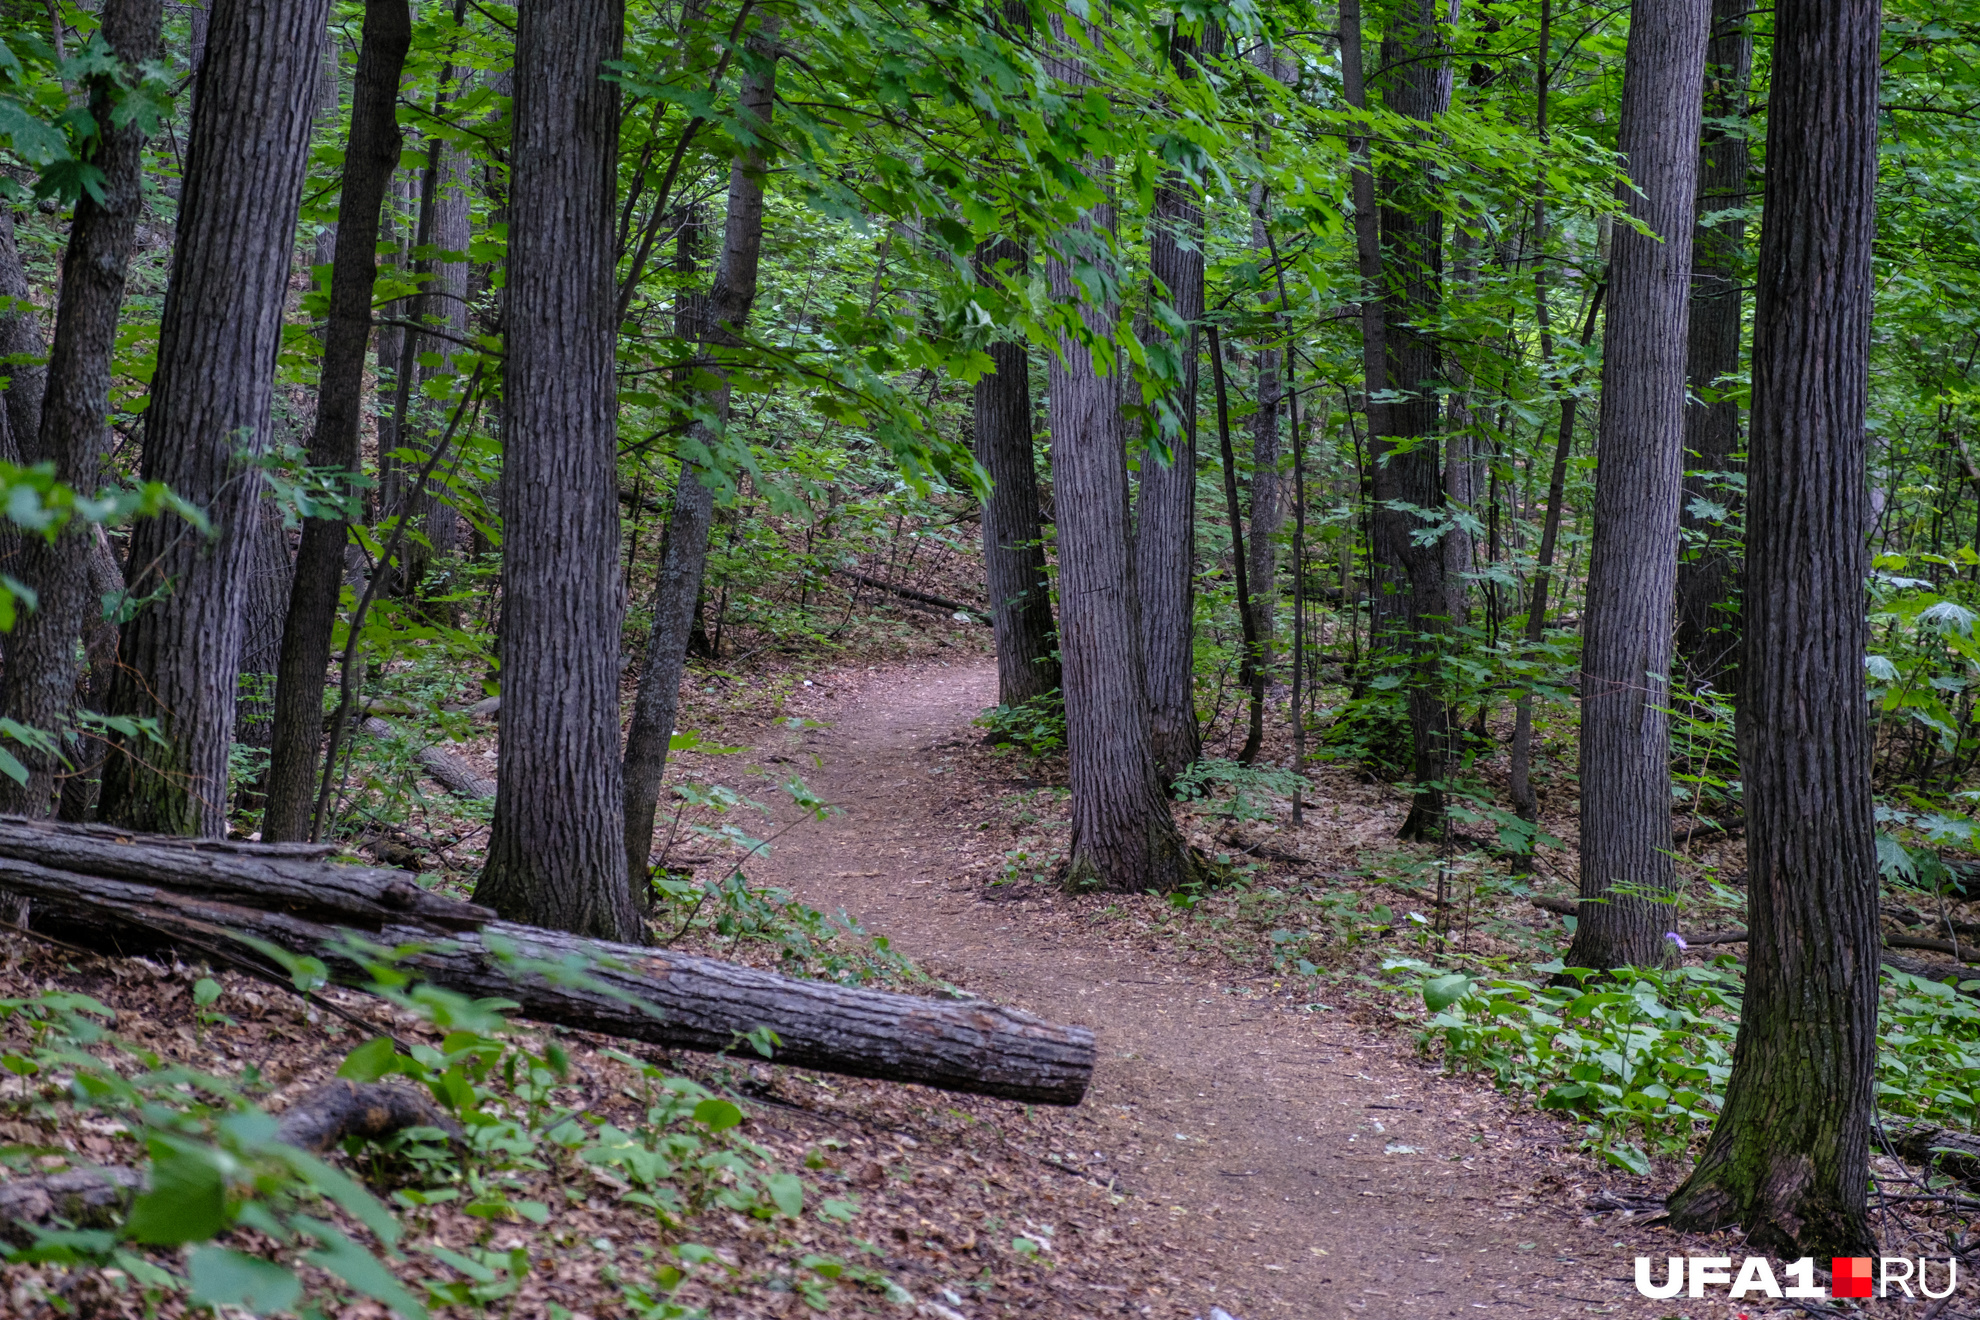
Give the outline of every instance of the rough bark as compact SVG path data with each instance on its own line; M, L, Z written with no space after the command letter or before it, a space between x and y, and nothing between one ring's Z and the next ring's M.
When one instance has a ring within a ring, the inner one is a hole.
M1129 490L1122 422L1114 382L1098 373L1086 340L1064 335L1049 363L1047 384L1060 570L1060 625L1071 793L1071 840L1061 882L1070 890L1170 891L1198 877L1198 865L1176 825L1155 756L1146 701L1128 508ZM1094 262L1113 258L1106 238L1115 228L1111 202L1095 206L1064 236L1046 264L1050 296L1078 307L1086 334L1098 340L1112 334L1116 314L1097 291L1080 286L1068 255L1081 252ZM1084 67L1071 59L1049 60L1054 76L1077 87L1088 81Z
M415 760L434 780L458 796L474 800L489 800L497 797L497 781L483 773L475 764L459 754L434 744L415 752ZM384 720L369 716L362 724L363 731L374 737L389 738L397 736L397 731Z
M1681 1231L1741 1223L1755 1248L1783 1255L1858 1255L1875 1251L1866 1209L1868 1141L1874 1102L1878 992L1877 877L1864 661L1869 638L1862 587L1868 573L1865 435L1875 224L1880 15L1876 0L1786 0L1775 7L1767 149L1768 183L1757 272L1749 474L1746 621L1739 737L1747 819L1749 963L1739 1031L1722 1113L1694 1172L1670 1199L1672 1226Z
M1275 327L1272 339L1260 345L1256 354L1256 408L1251 420L1252 453L1249 486L1250 536L1246 547L1250 558L1248 578L1257 648L1255 666L1261 686L1271 681L1277 602L1277 541L1284 519L1284 485L1280 425L1286 406L1282 394L1279 340L1283 327ZM1251 199L1252 248L1255 258L1267 253L1268 245L1265 189L1255 185ZM1274 303L1269 293L1263 293L1260 302Z
M1617 225L1610 267L1589 571L1584 612L1581 679L1579 876L1581 897L1593 907L1578 925L1568 964L1603 969L1656 962L1671 923L1664 897L1677 883L1671 854L1668 695L1681 482L1686 343L1699 119L1710 0L1637 0L1628 36L1618 135L1630 179L1620 195L1655 237Z
M14 301L0 313L0 367L9 382L0 400L3 404L10 450L0 457L19 462L37 462L43 400L45 392L47 343L31 301L32 294L16 242L12 207L0 205L0 296Z
M1746 116L1753 57L1749 7L1740 0L1714 0L1706 58L1704 120L1699 157L1687 367L1689 397L1685 411L1686 474L1680 527L1688 544L1677 570L1677 646L1690 686L1709 682L1716 688L1732 682L1737 669L1737 549L1719 520L1692 513L1694 499L1736 509L1738 492L1719 475L1734 471L1740 442L1739 407L1722 380L1739 372L1743 305L1739 266L1746 226L1734 217L1705 224L1706 218L1745 205L1750 151L1745 134L1727 125Z
M652 629L643 662L624 754L624 825L621 857L634 892L646 893L655 819L691 632L700 621L699 603L713 513L713 473L706 469L719 435L698 421L679 455L680 471L655 586ZM682 337L701 342L698 367L716 382L698 402L724 426L731 406L729 376L720 366L720 350L739 345L757 291L769 125L774 104L777 19L767 15L748 40L738 107L745 122L760 126L755 141L743 144L731 167L721 259L708 298L692 300L682 312Z
M398 162L401 138L395 119L398 83L412 35L407 0L367 0L362 42L354 83L350 136L346 150L316 422L307 448L310 466L344 472L353 483L361 474L360 440L366 350L371 333L381 209ZM263 837L274 841L307 838L323 731L323 702L350 522L345 516L304 520L279 657Z
M208 49L192 125L173 256L148 407L141 473L207 510L213 535L202 538L176 519L148 519L134 527L125 568L134 597L161 594L122 629L120 670L109 703L120 714L158 719L166 746L128 739L106 768L102 793L103 818L128 826L174 833L217 834L225 830L227 772L241 631L241 583L251 542L248 523L263 483L246 458L268 444L271 394L307 154L317 68L328 0L267 9L243 0L214 0Z
M80 1229L111 1229L117 1227L146 1183L138 1172L124 1166L74 1168L40 1176L12 1178L0 1185L0 1240L15 1246L29 1246L36 1240L29 1225L54 1227L58 1219Z
M644 930L623 865L623 784L619 751L618 657L622 619L618 558L616 334L612 246L620 101L617 84L602 76L623 49L622 0L528 1L518 9L505 377L502 594L503 733L498 751L498 790L487 860L475 891L477 900L510 917L584 934L638 942Z
M77 700L80 707L93 710L105 707L117 668L118 626L102 604L120 599L124 588L123 568L100 525L92 529L93 541L88 558L88 588L93 607L83 633L83 644L88 666L85 681ZM95 806L104 758L102 743L90 741L79 748L78 764L63 777L57 816L64 821L86 821Z
M56 478L81 493L93 494L102 486L112 362L129 258L142 208L142 132L135 122L118 127L111 117L121 90L115 77L97 74L86 82L90 111L102 132L94 162L103 172L101 201L86 192L76 202L66 251L34 457L54 464ZM18 722L56 737L57 749L44 751L22 744L16 754L29 773L25 784L0 776L0 811L46 816L56 808L56 774L75 751L66 735L79 684L78 641L101 605L89 592L90 526L78 520L52 541L24 536L10 572L37 592L38 606L21 617L9 642L0 691L0 708ZM161 0L112 0L103 8L101 33L122 66L133 71L156 56L162 39Z
M317 1087L292 1103L279 1117L276 1140L321 1155L352 1137L375 1141L413 1127L438 1128L457 1140L464 1135L461 1126L427 1096L404 1085L389 1083L364 1084L338 1078Z
M976 456L993 483L983 506L982 527L987 587L995 635L1000 703L1014 706L1057 690L1061 680L1046 564L1034 454L1034 428L1027 345L1018 341L1001 341L988 346L994 368L974 385L974 435ZM981 244L977 256L979 277L987 281L1000 268L1022 274L1026 267L1025 249L1010 239Z
M1182 362L1182 382L1170 401L1180 421L1166 463L1150 446L1142 455L1132 543L1152 748L1163 778L1171 780L1202 755L1201 740L1194 705L1193 662L1197 455L1198 328L1204 315L1203 208L1200 183L1173 169L1158 179L1150 228L1150 272L1165 290L1174 314L1189 330L1174 348ZM1207 42L1177 23L1170 28L1169 61L1178 79L1194 77L1196 59L1222 46L1215 23L1205 23Z
M675 955L494 920L488 910L420 888L402 872L327 864L322 847L132 838L129 833L0 819L0 886L30 900L34 928L81 935L108 952L136 951L168 945L189 953L255 960L235 933L323 959L334 979L363 987L370 975L337 951L353 930L378 944L419 946L401 965L416 979L472 995L515 1000L518 1016L684 1049L713 1052L734 1049L740 1035L768 1025L780 1037L776 1062L1040 1103L1076 1104L1084 1094L1094 1059L1093 1033L977 1000L942 1000L795 979L710 959ZM540 977L530 967L573 962L588 966L589 983L566 976Z
M272 740L273 693L293 575L288 537L279 508L270 500L262 499L250 515L252 540L243 577L242 635L236 703L234 742L257 748L269 748ZM257 796L262 785L255 785Z
M1372 644L1404 678L1411 735L1413 801L1399 835L1414 839L1436 838L1443 830L1445 782L1451 763L1447 709L1440 675L1444 636L1449 630L1441 544L1417 545L1414 535L1423 517L1409 509L1437 512L1444 505L1439 433L1439 353L1434 327L1441 305L1443 216L1435 177L1427 164L1398 164L1383 173L1380 214L1384 374L1391 401L1369 413L1374 503L1370 522L1374 566ZM1455 0L1408 0L1384 36L1379 86L1386 108L1428 127L1449 109L1452 87L1451 63L1437 24L1455 17Z

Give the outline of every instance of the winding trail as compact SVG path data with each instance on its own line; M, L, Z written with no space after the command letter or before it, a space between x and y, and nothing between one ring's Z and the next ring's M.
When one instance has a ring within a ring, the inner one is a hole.
M1501 1096L1422 1067L1398 1032L1384 1035L1272 994L1271 984L1112 939L1092 900L988 901L960 864L971 838L942 751L974 736L969 718L995 700L994 666L977 661L818 677L792 708L828 724L791 739L820 762L803 773L843 813L786 835L760 874L826 911L844 907L913 958L973 992L1098 1030L1101 1057L1089 1099L1072 1117L1081 1163L1139 1199L1137 1232L1189 1249L1154 1284L1175 1317L1207 1316L1215 1304L1238 1318L1364 1316L1669 1314L1634 1292L1633 1257L1676 1251L1668 1235L1579 1210L1572 1189L1592 1190L1600 1173L1568 1149L1573 1129L1545 1117L1514 1118Z

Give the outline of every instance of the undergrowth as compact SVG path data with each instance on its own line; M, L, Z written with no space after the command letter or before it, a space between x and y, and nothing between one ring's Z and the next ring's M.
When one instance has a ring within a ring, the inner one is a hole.
M0 1114L91 1126L137 1142L142 1190L119 1220L35 1228L3 1256L7 1263L48 1266L44 1301L56 1306L83 1275L138 1295L150 1314L170 1300L316 1319L342 1314L354 1297L370 1298L411 1320L437 1305L506 1314L539 1259L529 1249L490 1242L497 1224L550 1222L559 1195L578 1205L599 1197L640 1208L650 1231L604 1273L626 1313L647 1320L690 1320L705 1313L673 1299L695 1272L726 1269L715 1251L694 1241L696 1223L717 1213L767 1221L847 1221L857 1212L857 1199L812 1198L802 1173L741 1133L742 1108L701 1084L615 1050L604 1052L629 1072L622 1113L597 1113L575 1085L570 1062L553 1037L511 1023L505 1001L476 1000L409 980L389 952L352 949L372 975L371 990L432 1029L438 1045L375 1037L348 1053L337 1075L360 1083L396 1075L423 1088L465 1133L457 1142L436 1128L408 1128L375 1148L350 1138L345 1146L368 1175L364 1182L276 1138L277 1122L259 1104L271 1088L254 1064L229 1078L173 1064L109 1031L115 1012L87 995L57 992L0 1001ZM783 1264L789 1289L820 1310L841 1286L866 1289L895 1301L912 1300L890 1278L865 1264L792 1248ZM62 1150L10 1145L0 1155L13 1178L32 1176L67 1157ZM324 984L321 962L283 957L299 990ZM464 1249L443 1246L435 1217L464 1216L482 1229L451 1234Z

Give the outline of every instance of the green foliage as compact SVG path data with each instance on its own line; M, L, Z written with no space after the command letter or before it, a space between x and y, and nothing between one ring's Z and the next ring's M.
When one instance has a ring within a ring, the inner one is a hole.
M1191 763L1176 778L1172 790L1177 801L1211 806L1226 792L1229 800L1210 813L1238 822L1274 819L1275 813L1270 798L1288 798L1311 787L1299 773L1269 766L1245 765L1229 759L1207 758Z
M1505 1091L1584 1122L1586 1141L1612 1164L1638 1174L1649 1172L1648 1155L1681 1155L1707 1131L1723 1103L1743 990L1739 964L1724 956L1710 965L1658 969L1622 968L1601 982L1587 969L1564 968L1558 960L1531 968L1543 977L1570 976L1572 986L1515 977L1494 966L1471 972L1444 972L1414 959L1391 959L1383 967L1416 988L1429 1014L1418 1043L1454 1070L1486 1073ZM1885 968L1879 1021L1878 1094L1882 1112L1970 1131L1980 1120L1980 1004L1954 987Z
M411 981L390 951L352 947L374 974L373 991L440 1030L437 1045L421 1041L402 1054L387 1036L369 1040L347 1053L337 1075L361 1083L395 1076L425 1089L464 1132L457 1142L436 1128L410 1128L371 1148L352 1137L345 1144L371 1183L394 1186L388 1204L329 1163L276 1140L277 1124L254 1101L266 1084L251 1066L237 1082L172 1065L104 1030L112 1011L86 996L57 992L0 1002L0 1023L22 1044L0 1057L7 1072L36 1083L16 1105L51 1115L93 1112L114 1120L143 1140L147 1186L120 1225L105 1229L44 1228L6 1260L123 1271L154 1308L173 1296L264 1313L369 1298L412 1320L434 1305L498 1309L536 1266L530 1249L456 1251L427 1241L416 1250L441 1270L408 1287L406 1249L432 1207L448 1203L483 1221L549 1224L557 1210L526 1195L525 1186L559 1164L601 1172L594 1186L649 1215L665 1249L607 1274L630 1312L657 1320L689 1320L699 1313L670 1300L693 1271L718 1259L683 1237L704 1214L734 1213L765 1221L802 1219L808 1200L802 1176L743 1133L744 1109L708 1087L621 1052L606 1051L636 1077L641 1116L628 1127L595 1118L569 1089L570 1062L554 1037L510 1025L502 1002L472 999ZM836 1278L867 1285L885 1276L828 1271L808 1257L797 1265L816 1289ZM283 956L300 986L320 985L321 963ZM205 1015L222 998L219 983L204 977L194 986L193 1001ZM217 1241L237 1229L254 1229L266 1245L253 1254ZM306 1288L303 1261L337 1281L329 1293ZM853 1204L827 1201L819 1214L843 1220Z
M1059 689L1015 705L1001 704L978 715L971 723L988 731L988 740L999 745L1015 746L1034 757L1048 756L1065 749L1066 721L1063 695Z

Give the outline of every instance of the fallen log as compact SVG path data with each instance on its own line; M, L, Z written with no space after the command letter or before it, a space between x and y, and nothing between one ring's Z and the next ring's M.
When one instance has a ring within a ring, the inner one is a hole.
M363 988L371 978L348 943L354 933L385 947L407 947L399 967L417 979L472 995L514 1000L520 1017L683 1049L722 1053L762 1026L776 1032L775 1062L1033 1102L1072 1105L1083 1097L1094 1062L1093 1032L979 1001L959 1002L797 979L718 960L599 941L497 920L490 910L422 889L400 872L321 861L321 849L138 836L111 829L0 817L0 889L31 901L31 925L107 952L140 952L166 945L210 956L261 962L239 935L322 960L335 980Z
M913 603L954 613L964 613L979 622L990 622L989 616L980 608L901 584L894 583L842 567L835 567L830 572L877 589L891 593Z
M496 781L484 774L469 760L438 745L431 745L416 751L415 760L434 780L456 795L473 800L493 800L497 791ZM361 727L365 733L377 738L391 738L397 736L397 731L385 721L374 716L364 720Z
M1911 1163L1940 1170L1974 1186L1980 1186L1980 1136L1927 1124L1894 1121L1882 1124L1872 1132L1888 1153Z
M376 1142L410 1127L432 1126L459 1140L464 1130L431 1100L407 1087L386 1083L361 1084L339 1079L321 1085L291 1104L279 1117L275 1140L321 1156L349 1136ZM125 1165L83 1167L0 1182L0 1241L26 1246L33 1238L27 1227L65 1222L81 1228L110 1228L120 1222L136 1196L148 1186L144 1174Z

